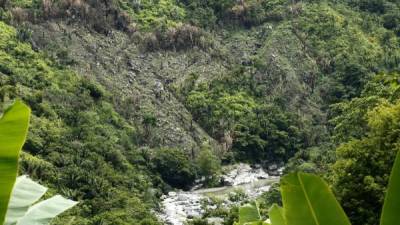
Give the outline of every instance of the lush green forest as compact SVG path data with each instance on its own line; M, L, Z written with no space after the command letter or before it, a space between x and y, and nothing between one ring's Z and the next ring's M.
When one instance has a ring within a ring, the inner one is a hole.
M205 188L223 185L220 179L223 167L240 162L260 165L265 168L276 165L285 167L285 174L296 171L318 174L326 180L353 225L378 225L391 170L400 142L400 3L396 0L240 0L154 0L0 0L0 112L19 98L32 109L30 128L20 159L19 174L25 174L49 188L50 194L58 193L72 200L79 201L78 205L54 220L52 224L96 225L163 224L156 215L163 194L179 189L188 190L200 181ZM221 216L225 225L231 225L238 220L239 206L221 209L192 221L195 225L206 224L207 216ZM273 203L281 203L277 184L258 199L260 211L265 213Z

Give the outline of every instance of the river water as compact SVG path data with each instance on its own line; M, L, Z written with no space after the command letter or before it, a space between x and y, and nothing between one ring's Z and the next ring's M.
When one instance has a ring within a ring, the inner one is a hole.
M212 196L224 199L227 205L229 205L228 195L238 189L241 189L251 199L255 199L263 193L269 190L271 185L279 181L279 176L270 176L267 172L260 168L255 169L246 164L238 164L230 168L232 169L221 177L229 184L226 186L214 188L197 189L190 191L171 192L162 197L162 212L157 216L168 225L184 225L184 223L188 218L199 217L203 215L204 211L202 208L202 201L206 201Z

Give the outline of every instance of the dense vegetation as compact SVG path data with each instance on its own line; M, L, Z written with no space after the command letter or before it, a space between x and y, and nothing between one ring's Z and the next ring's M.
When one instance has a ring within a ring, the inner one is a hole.
M392 74L382 74L378 75L367 85L360 98L356 98L346 102L335 105L336 110L341 111L340 116L335 117L334 122L336 125L336 138L343 141L337 150L338 159L334 166L335 186L337 192L344 204L344 208L349 212L356 224L376 224L379 218L376 212L380 212L380 207L383 202L383 198L382 194L388 181L390 167L398 149L397 144L399 135L397 126L399 125L398 119L399 113L398 93L399 85L398 81L399 74L394 73ZM346 124L353 123L353 126L345 128Z
M82 202L78 210L74 211L74 216L80 216L78 223L83 224L90 222L102 221L115 224L128 222L132 224L143 222L149 224L152 218L146 208L151 206L143 202L145 197L147 188L151 185L151 180L147 174L138 169L138 163L134 162L140 158L135 155L134 141L135 129L124 121L115 111L105 91L94 82L78 76L73 72L49 60L41 54L34 52L28 44L19 42L17 38L18 32L13 28L0 21L0 55L1 65L0 69L1 95L2 106L9 103L11 99L20 98L30 105L33 112L30 133L25 145L20 168L22 173L27 173L65 196ZM110 209L118 210L118 213L110 214ZM101 203L101 208L97 207Z
M257 224L262 225L285 225L283 224L296 225L323 224L330 225L351 224L344 211L335 198L329 187L322 179L315 175L300 172L288 174L281 179L281 191L283 202L283 208L275 204L269 209L269 220L263 221L259 211L259 207L256 202L242 206L239 210L239 220L235 225ZM379 224L384 225L396 224L399 219L398 213L400 200L399 195L400 177L399 179L400 167L400 152L398 152L391 171L390 180L386 189L385 201L383 206Z
M286 172L297 170L321 174L328 180L353 225L374 225L378 223L391 166L398 149L400 108L398 100L400 87L400 3L395 0L328 0L324 1L300 0L220 0L194 1L172 0L146 1L115 0L111 1L89 0L0 0L0 108L4 109L13 99L20 98L33 109L32 124L22 157L20 170L59 193L82 203L54 223L60 224L75 218L72 224L160 224L150 209L157 209L159 196L173 188L188 189L201 177L205 186L218 186L222 165L242 161L261 164L266 167L275 164L286 165ZM69 51L68 47L57 45L56 41L45 37L46 32L64 34L63 40L71 40L74 34L86 41L82 48L92 49L89 36L97 32L104 41L93 51L97 66L103 63L100 49L116 36L118 41L123 42L119 31L126 33L126 46L137 46L137 51L125 53L136 62L114 62L118 72L99 73L94 69L86 74L81 69L80 52ZM129 80L128 86L137 92L122 92L120 86L109 86L106 81L118 79L119 67L142 65L141 70L132 68L141 83L151 83L150 74L142 71L154 68L165 85L160 92L147 98L153 90ZM167 144L160 133L163 125L170 123L177 126L186 119L186 109L190 115L190 121L185 131L176 130L185 138L194 140L196 146L181 146L175 139ZM260 198L261 210L265 210L280 197L275 190ZM237 218L237 207L223 213L228 225ZM157 111L171 110L177 119L158 118ZM212 73L208 73L199 61L213 65ZM178 101L173 103L160 100L162 94ZM178 75L171 79L166 75L171 70ZM204 130L204 137L195 136L197 130Z

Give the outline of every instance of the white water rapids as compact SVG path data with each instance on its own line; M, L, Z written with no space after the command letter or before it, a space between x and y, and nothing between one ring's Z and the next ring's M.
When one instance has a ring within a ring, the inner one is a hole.
M162 211L158 216L165 224L172 225L183 225L186 220L190 218L199 217L203 215L204 211L201 206L202 200L206 200L211 196L217 196L226 199L227 205L229 205L228 194L239 188L243 190L251 200L268 191L271 185L279 181L279 176L271 176L261 168L255 169L246 164L238 164L229 172L223 176L223 179L230 185L216 188L200 189L184 192L185 191L175 192L171 192L167 195L162 197ZM277 171L281 172L282 168ZM218 225L218 217L216 223Z

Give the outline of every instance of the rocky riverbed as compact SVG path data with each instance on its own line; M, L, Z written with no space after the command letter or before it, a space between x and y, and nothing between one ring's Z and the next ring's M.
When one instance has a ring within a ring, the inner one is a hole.
M217 196L226 200L224 204L229 205L228 195L239 188L243 190L248 197L253 199L259 196L263 193L269 190L270 186L274 183L279 181L279 176L283 169L278 169L270 174L260 167L252 167L247 164L237 164L230 169L227 173L222 176L225 186L215 188L199 189L195 189L186 192L182 191L176 192L171 192L162 197L162 211L159 215L160 219L169 225L183 225L186 220L190 218L199 217L203 216L204 210L202 207L202 202L209 200L210 196ZM220 218L214 218L216 225L220 222Z

